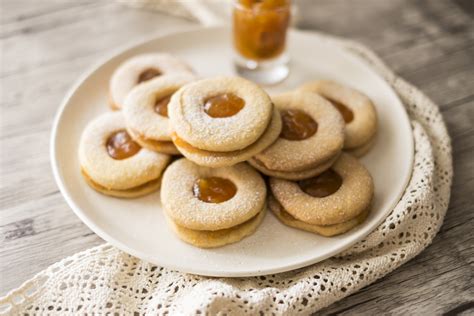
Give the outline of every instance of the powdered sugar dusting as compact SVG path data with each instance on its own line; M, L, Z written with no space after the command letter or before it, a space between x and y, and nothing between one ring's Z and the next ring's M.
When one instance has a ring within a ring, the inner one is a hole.
M161 192L161 197L164 208L168 216L179 225L190 229L201 230L216 230L228 228L244 222L256 215L263 207L266 197L266 186L261 176L251 167L244 162L231 167L217 168L210 168L199 166L186 159L181 159L171 164L164 173ZM193 195L192 188L196 180L204 177L220 177L231 180L237 187L236 195L231 199L221 203L207 203L200 200Z
M278 95L272 98L276 107L280 110L293 109L297 109L303 111L314 119L318 125L317 133L306 139L298 141L292 141L281 138L279 138L269 147L254 157L269 170L281 171L285 172L292 171L301 171L314 168L321 164L330 160L339 154L342 148L344 140L344 123L342 118L338 111L327 101L317 95L303 92L291 92Z
M277 139L280 133L282 125L280 114L275 108L272 113L272 118L268 127L260 139L243 150L228 152L214 152L202 150L196 148L190 149L183 147L177 146L181 153L187 158L202 166L213 167L219 167L230 166L249 159L269 146Z
M355 217L368 208L372 200L374 191L373 181L367 169L356 159L348 154L343 153L331 168L342 177L343 182L340 188L333 194L323 198L316 198L305 193L296 182L291 182L283 179L271 178L270 183L271 190L275 197L285 210L299 220L312 224L321 225L332 225L347 221Z
M198 81L188 85L181 89L178 97L172 99L173 105L169 115L176 133L183 139L196 148L212 151L227 152L244 149L260 138L270 122L272 111L271 101L266 92L255 84L239 77L218 77ZM206 114L203 106L206 99L224 93L232 93L241 98L245 101L245 106L235 115L223 118L213 118Z
M170 156L154 152L147 149L143 148L136 154L126 159L120 160L113 159L108 155L105 144L110 135L117 131L125 129L125 122L122 113L118 112L106 113L98 117L88 124L81 137L79 149L79 156L81 167L85 170L92 180L109 189L123 190L132 188L146 183L159 177L170 160Z
M183 61L171 55L162 53L156 53L154 54L146 54L138 55L123 62L114 72L111 78L109 87L111 100L118 109L122 108L126 97L133 87L137 86L137 80L140 74L145 70L150 68L154 68L160 71L162 75L180 73L193 74L192 68Z
M147 139L162 141L171 141L170 134L169 118L156 113L155 108L156 100L167 96L173 93L186 84L194 80L196 77L190 74L174 74L170 75L164 75L145 82L134 87L127 96L123 110L127 128L135 131Z
M356 90L333 81L325 80L318 80L304 85L299 89L302 91L313 92L341 103L348 107L354 113L354 119L350 122L346 124L344 147L351 149L365 145L374 137L377 129L377 116L374 104L372 102L366 95Z

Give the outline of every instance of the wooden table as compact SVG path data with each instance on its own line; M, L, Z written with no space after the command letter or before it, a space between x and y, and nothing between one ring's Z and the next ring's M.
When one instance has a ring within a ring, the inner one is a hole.
M109 0L0 0L1 24L1 114L0 239L0 294L4 294L49 265L67 256L103 242L74 215L60 194L51 174L49 156L49 141L52 119L65 93L83 71L120 46L139 39L189 26L196 23L150 11L128 8ZM420 88L441 106L453 142L455 175L450 207L443 227L431 246L413 260L374 284L324 310L320 314L381 314L417 314L474 312L473 266L474 252L474 42L474 0L432 0L428 1L406 0L305 0L300 2L301 16L299 27L327 32L361 41L374 49L399 74Z

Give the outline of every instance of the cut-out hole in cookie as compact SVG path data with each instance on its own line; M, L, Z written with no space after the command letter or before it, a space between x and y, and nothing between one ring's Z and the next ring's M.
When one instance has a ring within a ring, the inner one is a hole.
M231 93L224 93L207 99L205 102L204 107L205 112L210 116L214 118L223 118L232 116L238 113L245 105L245 101L241 98Z
M281 137L288 140L303 140L308 138L312 136L317 132L318 126L317 122L304 112L299 110L286 110L281 112L282 124L283 122L282 130L280 136Z
M117 160L122 160L130 157L136 154L141 148L130 136L125 130L121 130L112 134L107 140L106 145L107 151L110 157Z
M193 192L194 196L204 202L209 203L221 203L231 199L236 193L237 189L234 183L230 180L218 177L209 177L207 178L201 178L196 181L193 186Z
M137 84L150 80L162 74L158 69L153 68L150 68L146 69L138 75Z
M343 181L341 176L331 169L324 172L318 176L312 178L299 181L298 183L301 189L306 193L314 197L322 198L333 194L338 191L341 186Z
M332 99L326 98L329 101L333 104L335 108L339 111L343 118L345 123L349 123L354 120L354 115L352 111L346 106L342 103L339 102Z
M167 117L168 117L168 105L172 96L171 94L164 97L160 98L159 98L156 100L154 109L156 113L157 113L162 116Z

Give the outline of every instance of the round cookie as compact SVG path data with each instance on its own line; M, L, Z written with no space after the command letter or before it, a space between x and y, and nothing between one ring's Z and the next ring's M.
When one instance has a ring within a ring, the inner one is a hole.
M344 124L341 116L329 102L315 94L297 91L281 94L273 97L273 102L283 116L287 115L288 120L283 119L283 130L278 139L270 146L253 157L250 163L266 175L273 175L290 179L300 179L320 173L330 167L332 163L340 153L344 143ZM309 130L301 129L303 121ZM293 135L292 131L303 133L301 138L298 134Z
M138 197L159 188L161 174L169 162L170 156L158 153L142 148L129 137L125 130L125 122L121 113L106 113L98 117L88 124L81 137L79 148L79 159L82 172L88 184L101 193L118 197ZM117 153L123 156L112 157L111 153Z
M222 167L231 166L249 159L269 146L277 139L281 131L282 125L281 119L278 110L274 109L272 113L272 118L269 125L260 138L254 143L242 150L227 152L215 152L203 150L194 147L180 138L173 131L172 135L172 139L177 148L185 157L201 166L216 168Z
M259 161L252 158L247 161L247 162L262 173L268 176L289 180L295 181L309 178L314 177L322 173L326 170L330 168L338 158L339 154L333 158L328 161L317 166L317 167L301 171L291 171L287 172L281 171L276 171L268 169L263 165Z
M324 226L320 225L310 224L299 220L295 218L290 214L283 209L283 208L276 200L273 196L269 196L269 207L281 222L288 226L299 229L318 234L324 236L329 237L342 234L348 231L361 224L367 217L369 213L369 210L364 211L354 218L345 222L342 222L338 224L328 225Z
M206 230L214 231L233 227L247 221L256 215L263 209L266 198L266 185L259 173L247 164L241 163L231 167L217 168L210 168L199 166L186 159L179 159L171 164L164 173L161 190L161 198L164 210L169 218L178 225L193 230ZM196 196L195 186L198 181L211 178L217 178L229 181L235 186L235 192L231 198L219 203L205 202Z
M128 132L134 139L138 143L143 147L156 151L168 154L179 154L179 152L171 141L170 131L171 133L170 123L167 114L168 103L173 93L186 84L194 80L195 76L188 74L175 74L171 75L161 76L142 83L133 88L125 99L123 111Z
M339 158L331 168L342 180L340 187L333 193L327 196L319 198L308 194L302 189L298 183L276 178L270 178L270 188L275 198L287 212L297 219L303 222L316 225L332 225L346 222L356 217L368 209L373 197L374 191L374 187L372 177L366 168L355 158L346 153L342 153Z
M230 228L215 231L201 230L193 230L178 225L170 219L166 217L171 227L180 239L192 245L203 248L214 248L237 242L250 235L253 234L261 223L265 215L265 208L256 215L247 221Z
M360 147L368 148L369 144L375 136L377 128L377 116L374 104L366 95L356 90L332 81L326 80L318 80L304 85L299 89L302 91L311 92L319 94L328 100L340 111L344 118L346 126L345 131L345 137L344 148L350 150L355 150ZM361 149L359 153L364 152Z
M192 69L182 61L172 55L161 53L153 53L151 54L144 54L135 56L123 62L113 73L109 85L109 102L112 109L119 110L123 107L125 99L130 90L137 85L143 82L145 82L155 77L172 74L180 73L193 74Z
M169 114L174 130L179 137L192 146L198 149L215 152L230 152L244 149L258 140L267 129L272 117L272 102L264 90L254 83L239 77L219 77L208 79L200 80L187 85L174 94L170 102Z

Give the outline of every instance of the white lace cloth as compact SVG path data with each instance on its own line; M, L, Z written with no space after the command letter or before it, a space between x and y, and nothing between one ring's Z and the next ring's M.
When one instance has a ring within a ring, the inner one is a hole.
M227 315L260 314L309 314L353 293L387 274L418 254L429 245L440 228L448 206L452 176L452 163L450 139L438 107L417 89L392 73L374 53L360 44L319 34L319 39L336 45L362 57L392 86L404 103L411 119L416 151L412 177L402 198L384 222L366 238L342 254L305 268L280 274L245 278L212 278L180 273L152 265L129 255L107 244L84 251L58 262L0 299L0 313L16 314L121 314L214 314L220 312Z

